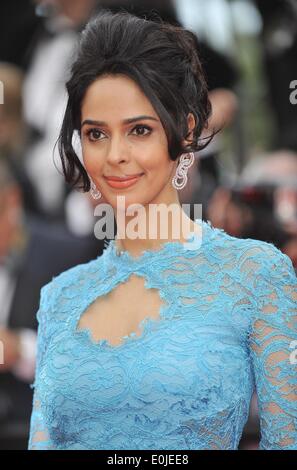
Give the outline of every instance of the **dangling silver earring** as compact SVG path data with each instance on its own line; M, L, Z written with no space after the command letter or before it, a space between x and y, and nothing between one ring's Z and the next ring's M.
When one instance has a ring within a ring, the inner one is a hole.
M98 189L97 189L95 184L91 178L89 177L91 185L90 192L91 196L96 200L100 199L102 196L102 195Z
M187 175L188 169L192 166L194 162L195 155L193 152L189 152L191 153L184 154L181 156L178 167L177 167L175 175L172 180L172 185L175 189L180 190L184 188L187 183L188 179ZM180 182L177 180L181 180Z

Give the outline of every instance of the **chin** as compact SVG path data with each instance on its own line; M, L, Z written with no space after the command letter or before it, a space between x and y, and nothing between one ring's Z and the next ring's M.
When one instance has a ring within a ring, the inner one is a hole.
M117 197L121 196L125 196L124 205L121 201L121 207L125 208L125 210L130 206L134 204L139 205L144 207L149 204L150 200L151 199L145 199L144 201L142 194L136 195L138 194L126 194L122 193L121 195L120 193L107 198L106 197L106 202L111 205L115 211L118 205L120 209L120 201L117 201ZM136 217L138 212L136 206L135 209L133 207L133 212L132 216Z

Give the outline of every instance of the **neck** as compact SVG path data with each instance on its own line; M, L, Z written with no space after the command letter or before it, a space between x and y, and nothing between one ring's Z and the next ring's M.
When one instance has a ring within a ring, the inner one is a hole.
M117 228L116 247L118 251L127 251L132 255L138 255L142 252L148 250L158 250L164 243L172 241L178 241L184 243L192 231L198 232L199 228L183 210L178 199L176 190L174 196L157 204L152 202L131 216L127 216L125 211L117 211L116 216Z

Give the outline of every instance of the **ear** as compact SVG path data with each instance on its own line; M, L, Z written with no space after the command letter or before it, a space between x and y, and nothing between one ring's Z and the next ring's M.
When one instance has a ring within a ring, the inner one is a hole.
M182 144L187 145L192 141L193 137L193 130L195 127L195 118L193 114L194 113L189 113L187 118L188 126L188 131L189 135L186 140L185 138Z

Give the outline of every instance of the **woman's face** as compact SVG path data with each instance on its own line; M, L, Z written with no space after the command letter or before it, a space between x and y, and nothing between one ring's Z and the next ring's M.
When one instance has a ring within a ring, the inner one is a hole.
M135 82L131 79L123 75L108 75L98 79L89 86L84 98L81 111L82 117L81 138L84 163L88 173L102 194L105 201L115 208L117 204L117 196L125 196L125 209L128 205L136 203L145 206L150 203L171 203L177 201L177 193L171 183L178 162L170 160L166 134L159 118L150 102ZM120 176L141 175L132 185L126 187L108 182L107 177Z

